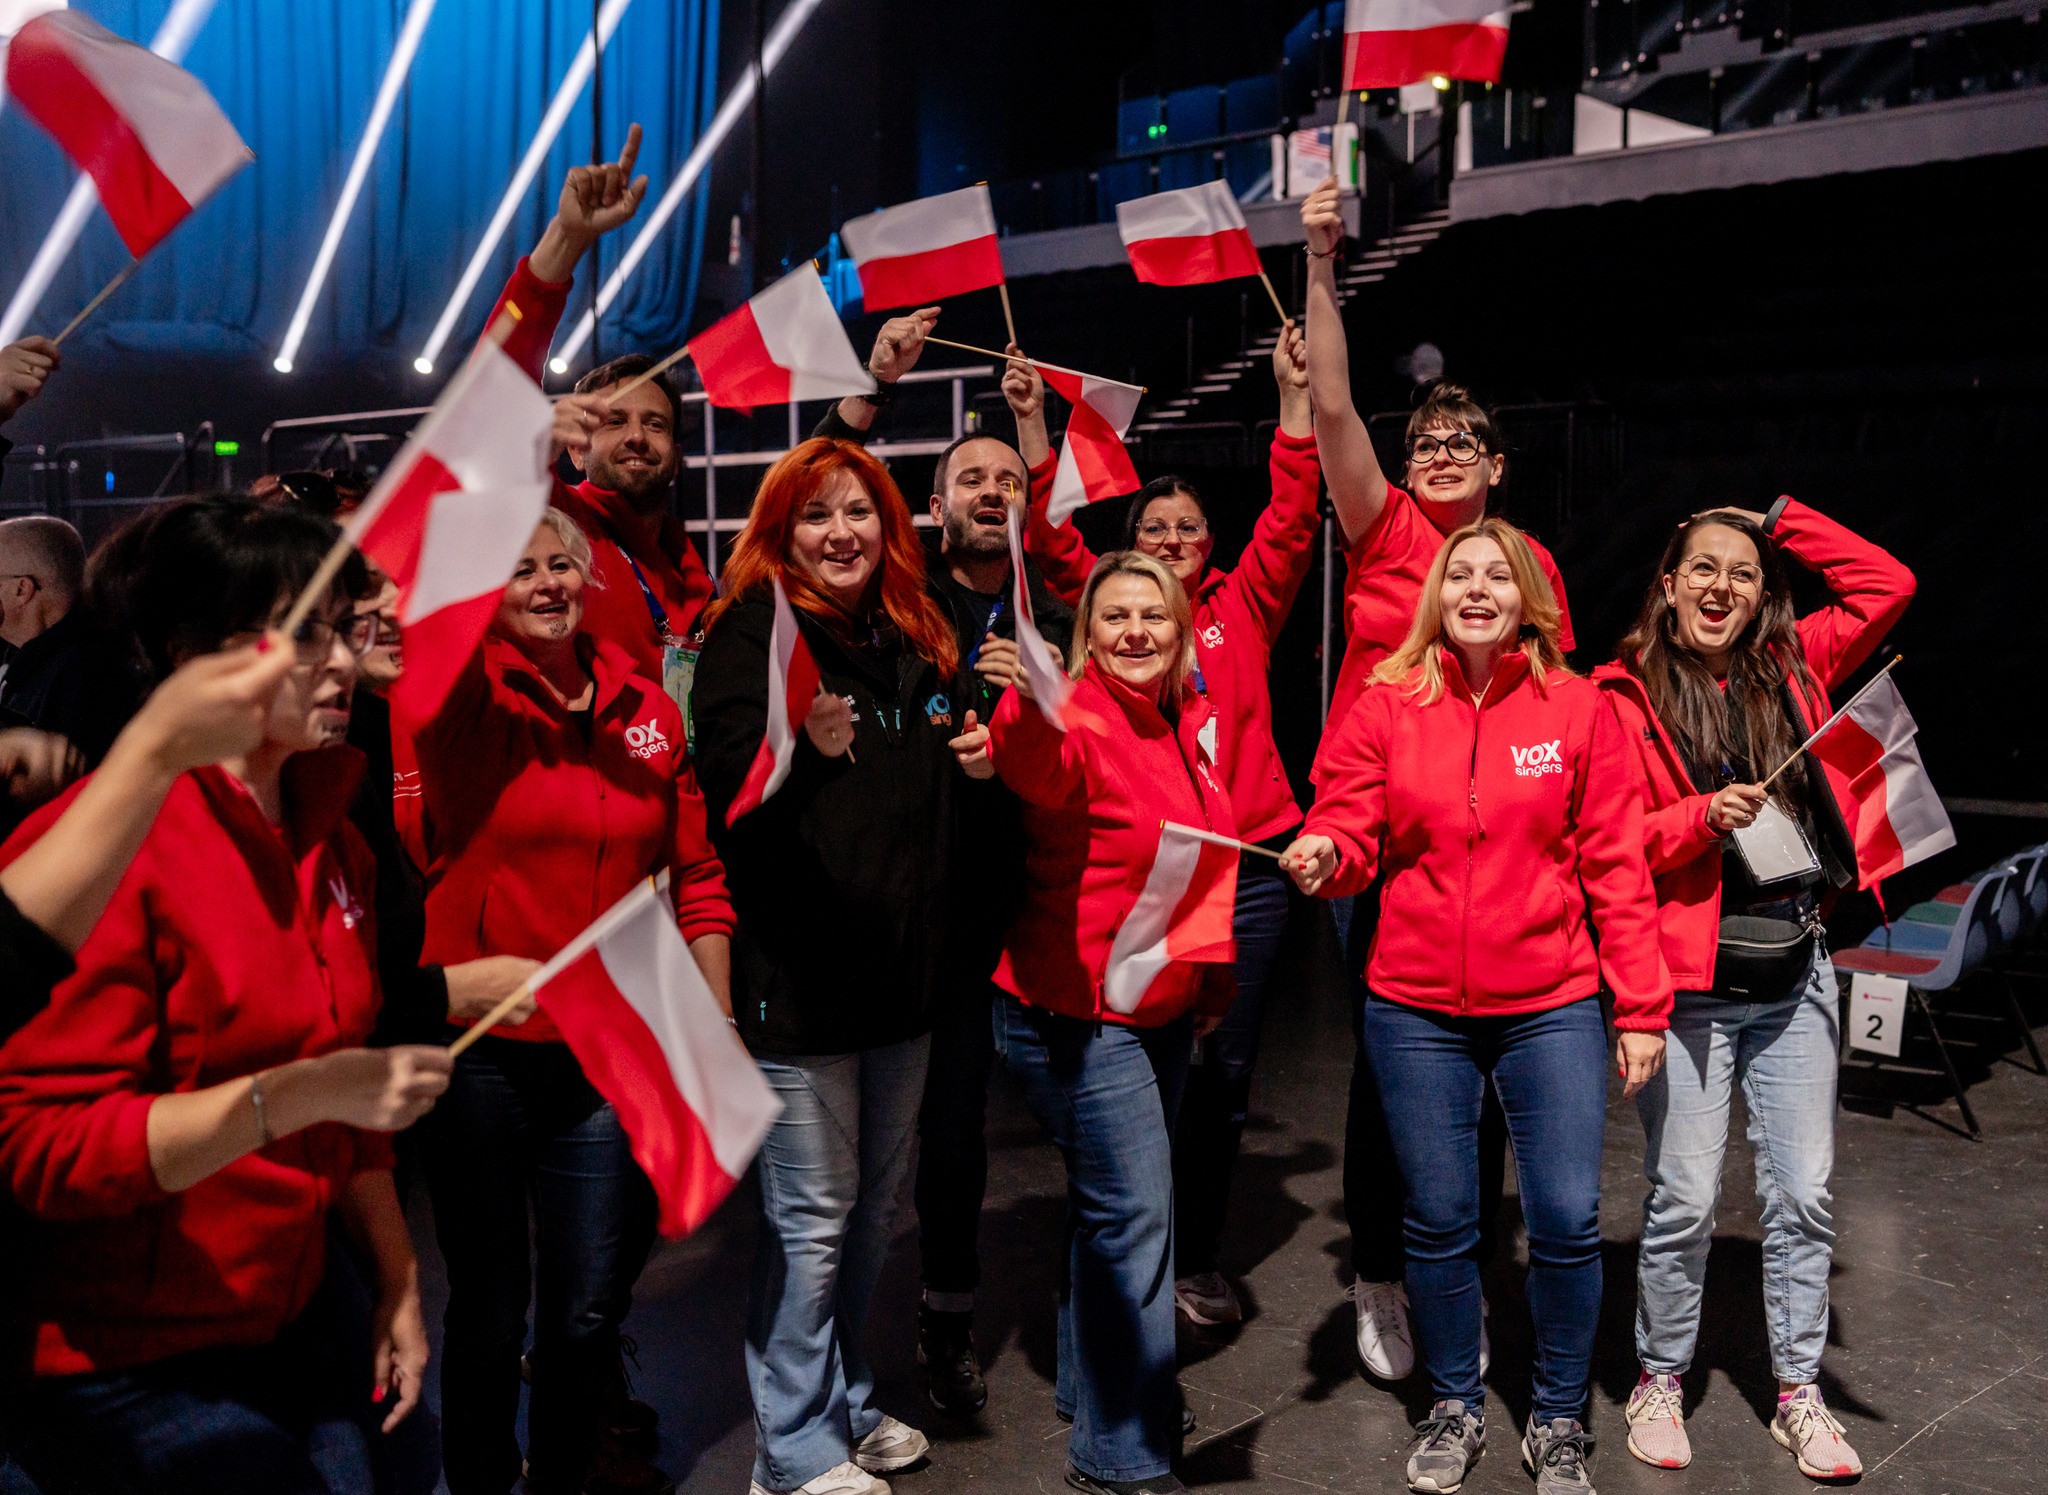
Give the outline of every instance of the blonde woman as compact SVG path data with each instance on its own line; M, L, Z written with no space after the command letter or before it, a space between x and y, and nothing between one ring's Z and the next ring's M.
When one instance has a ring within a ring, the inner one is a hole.
M1526 537L1503 520L1485 517L1452 532L1430 568L1413 626L1325 748L1324 792L1285 861L1303 891L1330 897L1358 892L1383 871L1381 922L1368 964L1365 1036L1404 1184L1407 1289L1435 1399L1407 1463L1411 1490L1453 1491L1485 1444L1480 1343L1478 1121L1488 1081L1500 1094L1516 1156L1531 1256L1528 1291L1537 1343L1532 1412L1522 1451L1541 1495L1588 1495L1590 1439L1583 1424L1602 1283L1598 1211L1604 1117L1602 985L1615 993L1618 1067L1631 1096L1660 1068L1671 999L1643 846L1641 788L1620 729L1598 690L1563 665L1557 600Z
M1003 995L995 1017L997 1050L1024 1085L1028 1102L1065 1157L1069 1183L1069 1218L1061 1300L1056 1411L1073 1421L1066 1483L1094 1495L1159 1495L1184 1489L1171 1470L1183 1425L1176 1372L1173 1248L1172 1133L1194 1036L1214 1028L1235 995L1231 948L1211 949L1211 961L1167 960L1142 991L1110 997L1104 979L1116 934L1138 900L1159 848L1163 820L1236 836L1229 801L1199 740L1209 705L1192 686L1195 635L1188 597L1171 570L1155 557L1125 550L1098 562L1080 597L1068 663L1075 684L1060 731L1015 690L1004 696L989 727L997 772L1024 802L1027 890L993 979Z

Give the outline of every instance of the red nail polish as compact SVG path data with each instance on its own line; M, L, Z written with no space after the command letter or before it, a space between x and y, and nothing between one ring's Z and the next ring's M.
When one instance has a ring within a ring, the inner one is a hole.
M260 654L269 652L272 646L271 638L265 635L259 637L255 644L256 651Z
M382 1385L373 1388L372 1397L373 1404L380 1403L385 1399L386 1393L386 1388Z

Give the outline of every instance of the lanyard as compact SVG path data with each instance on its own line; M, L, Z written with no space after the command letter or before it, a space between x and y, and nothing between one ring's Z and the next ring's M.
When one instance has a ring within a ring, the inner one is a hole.
M966 667L971 670L977 662L987 635L993 633L997 624L1003 613L1008 594L1001 594L997 599L988 616L983 631L983 641L977 641L966 661Z
M650 613L658 639L665 643L674 638L665 609L653 591L641 567L613 525L603 515L597 515L606 537L612 541L631 569Z

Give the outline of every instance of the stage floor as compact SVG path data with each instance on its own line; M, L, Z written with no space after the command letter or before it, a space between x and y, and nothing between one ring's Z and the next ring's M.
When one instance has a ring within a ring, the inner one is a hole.
M1940 1080L1859 1074L1848 1088L1872 1097L1842 1110L1836 1175L1838 1242L1824 1392L1864 1458L1868 1490L2019 1495L2043 1484L2036 1439L2048 1417L2048 1080L2009 1062L2019 1043L1988 985L1946 1022L1985 1133L1978 1144L1945 1127L1959 1120ZM1189 1485L1265 1491L1400 1491L1408 1422L1428 1409L1421 1377L1390 1389L1365 1380L1355 1357L1340 1195L1342 1129L1351 1052L1349 1019L1311 928L1293 939L1275 988L1224 1260L1247 1300L1248 1321L1231 1333L1182 1331L1183 1386L1200 1421L1181 1471ZM1054 1252L1063 1206L1063 1171L1013 1089L999 1074L990 1117L991 1177L982 1228L984 1285L976 1322L991 1398L977 1425L957 1426L929 1408L914 1360L915 1240L907 1199L869 1333L882 1407L933 1435L930 1465L892 1478L902 1492L1062 1491L1066 1429L1052 1414ZM1653 1471L1626 1454L1621 1407L1635 1379L1632 1332L1642 1133L1633 1108L1611 1087L1603 1223L1608 1277L1593 1389L1594 1477L1602 1492L1811 1490L1765 1428L1775 1396L1763 1329L1752 1158L1736 1118L1709 1275L1706 1324L1687 1394L1695 1461L1687 1472ZM740 1347L755 1200L745 1186L698 1237L659 1247L643 1278L628 1329L638 1343L638 1393L661 1412L662 1464L689 1495L745 1491L754 1435ZM1529 1489L1514 1448L1527 1407L1529 1338L1519 1253L1490 1271L1493 1443L1464 1488L1474 1495ZM413 1207L435 1338L445 1289L423 1198ZM2034 1021L2048 1020L2048 987L2022 983ZM1933 1062L1909 1040L1905 1060Z

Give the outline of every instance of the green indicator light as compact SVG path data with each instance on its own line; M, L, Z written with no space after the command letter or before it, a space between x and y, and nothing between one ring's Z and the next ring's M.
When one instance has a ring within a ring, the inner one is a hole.
M215 456L232 456L239 454L239 443L235 441L217 440L212 447Z

